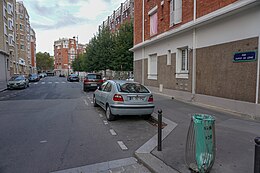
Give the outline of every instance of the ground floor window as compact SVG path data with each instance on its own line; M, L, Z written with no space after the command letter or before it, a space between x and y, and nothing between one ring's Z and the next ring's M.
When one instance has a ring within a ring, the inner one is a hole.
M157 54L152 54L154 55L149 55L148 62L148 79L152 79L157 80Z
M176 78L188 78L189 70L188 52L188 47L184 47L186 48L181 48L177 50L176 67Z

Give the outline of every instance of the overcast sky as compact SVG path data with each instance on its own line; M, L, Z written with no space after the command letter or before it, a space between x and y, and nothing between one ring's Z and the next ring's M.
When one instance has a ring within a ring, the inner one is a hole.
M105 20L107 19L107 16L112 14L114 9L115 11L124 0L18 0L23 2L29 14L30 18L30 22L32 27L36 33L37 46L36 51L47 52L53 55L53 47L54 41L60 38L71 38L74 36L78 36L79 43L85 44L89 41L98 30L98 26Z

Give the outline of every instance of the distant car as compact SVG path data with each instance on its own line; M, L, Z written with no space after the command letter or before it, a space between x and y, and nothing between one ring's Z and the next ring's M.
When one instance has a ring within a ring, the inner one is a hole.
M60 74L59 77L65 77L65 75L64 74Z
M39 76L40 78L44 78L45 76L45 74L44 73L40 73Z
M44 72L43 74L45 78L46 77L48 76L47 73Z
M29 77L29 82L36 82L40 80L40 78L38 74L30 74Z
M79 78L78 75L74 74L72 74L68 76L67 81L72 82L74 81L79 82Z
M8 89L15 89L24 88L24 89L28 87L29 87L29 80L23 75L20 75L16 76L10 77L12 78L8 81L7 86Z
M153 96L150 90L141 84L136 82L120 81L113 80L109 80L105 82L96 90L93 95L93 103L95 107L100 105L104 109L106 113L106 117L109 121L114 120L116 116L125 115L142 115L147 119L150 117L154 110Z
M84 79L83 84L83 89L84 91L95 90L100 86L101 86L103 82L102 75L100 74L93 73L89 73L89 75L88 73Z
M129 81L134 81L134 77L130 77L125 80Z

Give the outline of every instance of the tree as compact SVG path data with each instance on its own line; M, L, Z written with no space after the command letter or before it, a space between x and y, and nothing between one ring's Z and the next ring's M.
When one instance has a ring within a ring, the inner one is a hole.
M122 24L117 33L115 36L114 56L115 58L113 64L114 70L119 71L132 71L133 69L133 52L132 52L128 50L133 47L133 23L131 22L127 22L123 24Z
M49 71L47 70L52 71L54 68L54 59L50 57L50 54L46 52L42 53L43 52L39 52L36 54L37 70L40 71Z
M79 58L74 59L74 61L72 63L72 67L74 71L84 71L84 58L83 60L84 56L83 54L82 54L77 57Z

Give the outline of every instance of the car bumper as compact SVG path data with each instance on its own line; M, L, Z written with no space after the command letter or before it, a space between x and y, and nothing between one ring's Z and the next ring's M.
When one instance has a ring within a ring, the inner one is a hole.
M7 85L7 88L10 89L17 89L24 88L24 84L22 85Z
M110 106L111 112L112 114L117 115L149 115L153 113L154 109L155 106L152 104L150 105L112 105Z

